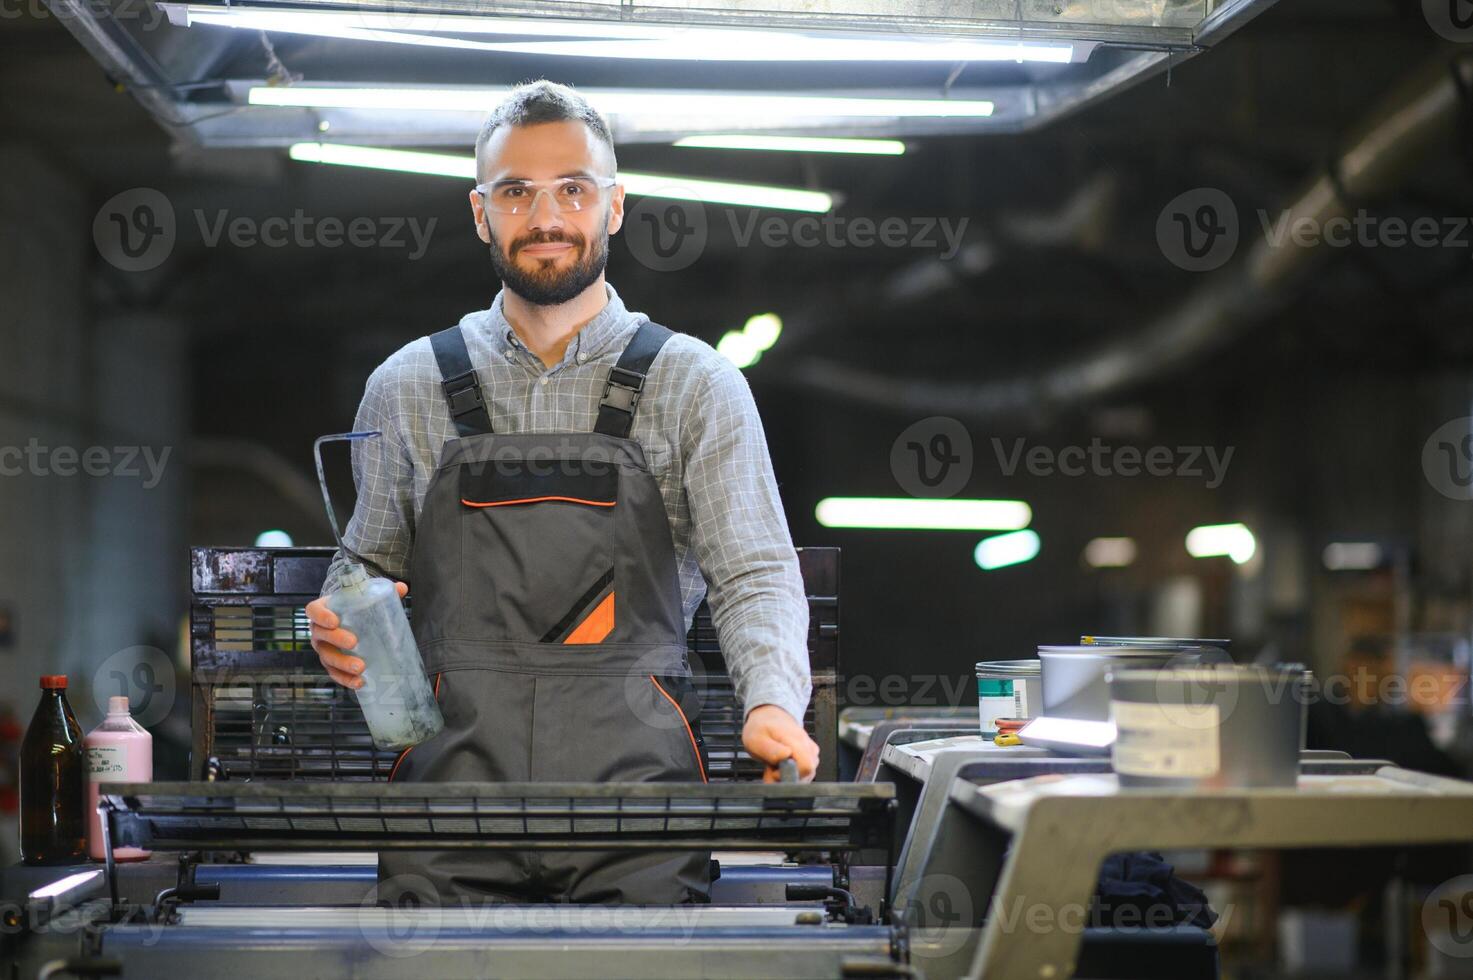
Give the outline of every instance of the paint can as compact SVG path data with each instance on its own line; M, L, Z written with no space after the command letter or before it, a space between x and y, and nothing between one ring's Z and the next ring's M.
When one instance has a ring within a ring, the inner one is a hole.
M1041 665L1037 659L1016 660L979 662L975 665L978 685L980 731L984 738L993 739L998 733L996 718L1028 719L1037 716L1041 703Z

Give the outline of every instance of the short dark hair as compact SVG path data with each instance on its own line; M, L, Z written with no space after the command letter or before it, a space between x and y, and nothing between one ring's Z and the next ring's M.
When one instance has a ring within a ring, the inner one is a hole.
M585 124L598 140L608 147L611 161L616 165L612 133L606 120L586 99L569 86L542 79L516 86L505 99L488 114L482 126L475 145L475 155L477 179L482 179L485 146L496 130L502 126L516 127L552 122L579 121Z

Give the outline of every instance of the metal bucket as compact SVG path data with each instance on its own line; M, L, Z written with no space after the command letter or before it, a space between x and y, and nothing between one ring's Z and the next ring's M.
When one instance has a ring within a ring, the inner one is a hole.
M1109 720L1109 694L1106 676L1111 667L1133 666L1142 668L1163 667L1179 656L1177 649L1080 646L1039 646L1038 653L1041 669L1042 715L1052 718L1067 718L1101 722Z
M1037 659L979 662L975 665L978 684L980 732L984 738L994 738L997 733L996 718L1032 718L1037 714L1041 705L1041 665Z
M1157 670L1115 669L1109 679L1111 713L1117 732L1111 756L1122 786L1175 789L1295 787L1297 780L1309 674L1300 665L1265 667L1218 664Z

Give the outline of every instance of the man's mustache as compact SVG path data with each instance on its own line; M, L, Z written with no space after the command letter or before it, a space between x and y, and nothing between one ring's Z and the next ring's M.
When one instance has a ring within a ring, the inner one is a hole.
M586 247L586 240L580 235L572 235L545 233L540 233L519 238L512 243L510 253L513 257L524 248L528 246L552 243L565 243L573 245L581 251Z

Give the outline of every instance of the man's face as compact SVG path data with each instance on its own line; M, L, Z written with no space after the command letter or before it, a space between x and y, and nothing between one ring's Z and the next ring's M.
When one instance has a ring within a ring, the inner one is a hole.
M576 211L559 207L548 193L538 194L529 212L509 215L485 208L481 193L472 191L470 196L479 236L489 245L493 267L506 288L534 305L558 305L570 301L600 279L607 261L609 236L623 224L623 187L617 186L602 191L600 201ZM562 121L518 127L502 126L486 144L480 181L487 184L504 180L550 181L566 177L613 177L612 154L581 121Z

